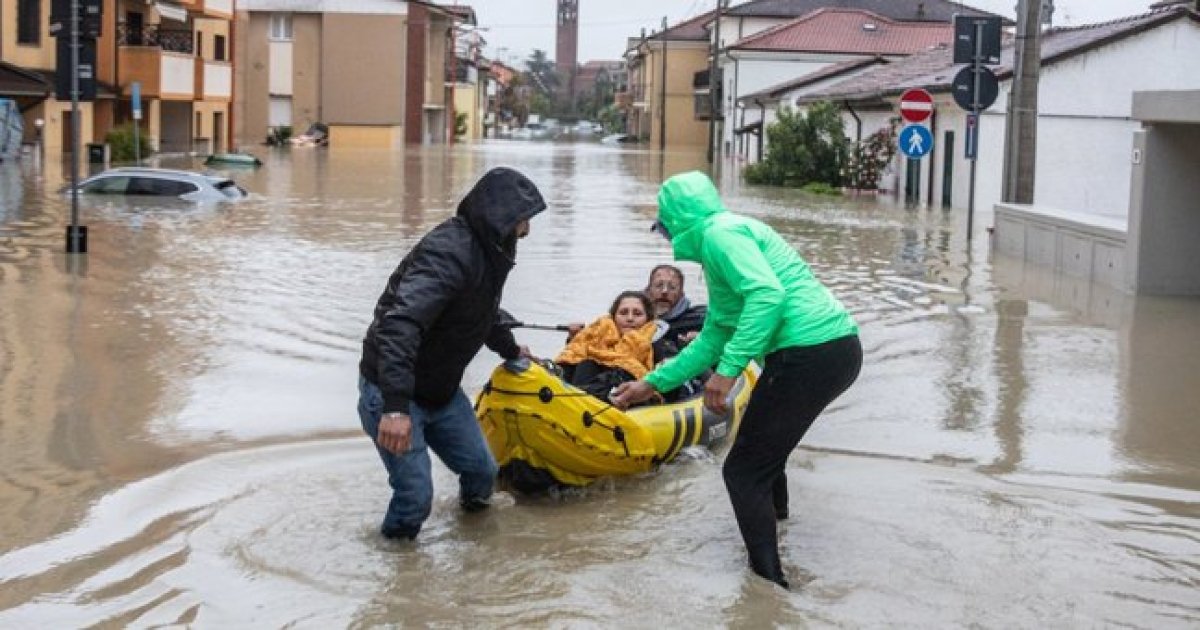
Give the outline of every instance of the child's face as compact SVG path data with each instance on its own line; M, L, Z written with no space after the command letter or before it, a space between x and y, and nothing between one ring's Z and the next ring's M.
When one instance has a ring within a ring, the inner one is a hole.
M648 321L648 316L641 300L631 297L626 297L619 302L614 319L620 332L624 333L642 326Z

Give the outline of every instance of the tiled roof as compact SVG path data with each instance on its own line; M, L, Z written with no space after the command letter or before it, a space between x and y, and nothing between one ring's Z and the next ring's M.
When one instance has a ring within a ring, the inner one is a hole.
M712 20L715 10L704 13L671 26L665 30L648 37L647 39L654 40L683 41L706 41L710 39L706 25Z
M967 15L994 16L993 14L970 7L960 2L945 0L755 0L726 10L726 15L738 17L774 17L791 18L801 16L823 8L866 10L900 21L935 22L951 22L954 14L959 13Z
M948 23L922 23L900 22L865 10L820 9L803 16L757 33L735 43L730 48L736 50L815 52L834 52L860 54L909 55L942 44L950 44L953 40L953 26Z
M15 65L0 61L0 97L23 96L45 96L53 90L52 84L47 81L41 74L27 70Z
M803 96L800 100L807 102L826 99L849 100L869 100L897 94L914 87L944 92L949 90L955 74L960 66L953 64L953 51L947 48L922 53L864 73L825 89ZM1200 23L1200 13L1179 7L1161 10L1102 23L1073 27L1052 29L1043 33L1041 44L1042 65L1047 66L1104 45L1185 17ZM1002 49L1000 65L991 67L1000 80L1011 78L1014 61L1014 48L1010 40Z
M866 68L870 66L887 64L888 62L883 56L869 56L833 64L798 78L783 82L743 96L738 99L752 102L757 99L776 99L785 93L837 77L841 75Z

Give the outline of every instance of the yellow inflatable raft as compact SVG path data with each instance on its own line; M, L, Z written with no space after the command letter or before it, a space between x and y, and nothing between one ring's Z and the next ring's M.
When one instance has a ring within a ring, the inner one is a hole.
M624 412L564 382L536 363L517 359L498 366L476 401L476 412L485 437L501 469L501 477L521 492L537 492L556 485L585 486L600 477L642 473L674 458L685 446L714 446L735 432L758 377L758 367L751 364L735 384L731 411L723 416L704 408L702 396L676 403L639 407Z

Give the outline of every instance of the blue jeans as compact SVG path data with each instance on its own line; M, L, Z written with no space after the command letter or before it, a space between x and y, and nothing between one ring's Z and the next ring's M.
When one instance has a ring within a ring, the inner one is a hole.
M497 466L481 432L471 402L460 388L450 402L438 408L427 408L412 402L410 406L412 425L411 443L408 451L398 455L379 447L377 440L383 405L382 395L378 387L360 376L358 411L364 430L376 444L376 449L388 473L388 480L393 492L382 526L382 531L390 537L415 537L431 511L433 491L430 459L427 448L432 449L449 469L460 476L460 501L463 505L486 504L493 490Z

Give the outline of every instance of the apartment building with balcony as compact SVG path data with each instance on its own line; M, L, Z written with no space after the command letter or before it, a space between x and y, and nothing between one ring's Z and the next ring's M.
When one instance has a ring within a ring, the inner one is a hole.
M10 98L16 101L23 118L25 133L24 141L31 143L39 140L36 121L42 121L41 144L48 154L57 155L70 148L72 106L70 100L58 101L54 96L57 40L49 34L50 0L0 0L0 98ZM84 143L102 139L111 125L102 120L97 124L97 111L103 109L105 118L110 119L114 97L114 75L98 67L99 93L96 103L86 102L79 106L80 138ZM112 47L112 28L106 24L104 35L96 44L103 49ZM111 8L110 0L105 2L105 9Z
M453 77L447 76L448 55L452 53L453 26L464 18L450 8L427 2L380 0L239 0L236 25L237 72L235 78L235 137L242 144L260 143L276 128L288 126L298 133L319 122L329 126L330 146L392 148L406 143L438 143L447 141L453 128Z
M142 0L115 0L116 55L112 61L120 90L115 112L116 124L131 120L133 83L140 84L144 130L156 149L163 152L221 152L229 149L230 112L233 95L232 32L233 0L182 0L178 2L146 2ZM99 62L102 74L107 59Z
M227 149L232 95L231 28L234 0L182 0L178 2L135 0L103 0L101 36L96 42L96 76L99 84L97 100L79 104L81 142L102 142L113 127L132 120L133 84L140 84L143 114L140 127L154 148L165 152L220 151ZM0 0L0 60L8 65L8 75L24 77L15 96L23 113L27 134L34 133L36 119L44 122L42 141L48 155L70 150L71 102L57 100L53 93L57 57L56 40L48 35L51 0ZM44 86L39 94L37 80Z
M708 117L696 109L693 75L708 68L709 48L707 25L716 13L709 12L684 21L647 36L630 39L625 56L627 75L627 90L616 95L615 102L626 109L626 129L628 133L648 142L655 148L674 148L688 146L704 146L708 135Z

